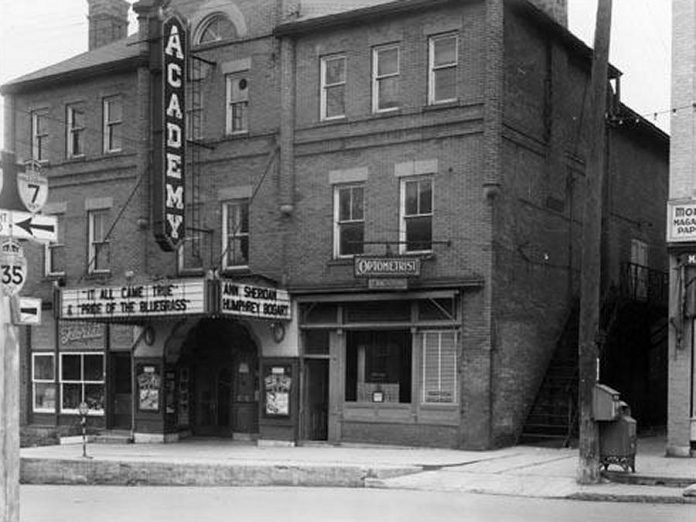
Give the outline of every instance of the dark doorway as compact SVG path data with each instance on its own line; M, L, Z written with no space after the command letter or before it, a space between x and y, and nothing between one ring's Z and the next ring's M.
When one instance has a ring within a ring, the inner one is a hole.
M111 423L110 427L113 429L130 429L132 418L132 377L131 356L129 352L110 352L110 365L111 373L110 377L111 401Z
M329 379L329 359L305 359L306 401L305 438L308 440L328 440L328 435Z

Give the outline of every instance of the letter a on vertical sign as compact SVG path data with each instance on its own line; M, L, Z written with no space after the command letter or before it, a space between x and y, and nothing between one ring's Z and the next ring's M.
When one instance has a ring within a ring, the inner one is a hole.
M161 43L162 49L162 103L155 109L160 113L155 117L161 126L161 131L156 138L157 144L154 161L153 220L155 239L163 251L174 251L185 238L185 151L186 147L185 100L187 61L187 31L185 22L174 14L163 22Z

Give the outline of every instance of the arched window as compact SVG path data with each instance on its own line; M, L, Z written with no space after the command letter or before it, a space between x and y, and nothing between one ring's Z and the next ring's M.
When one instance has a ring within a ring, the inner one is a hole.
M214 15L205 22L199 33L197 44L204 44L233 38L237 37L237 32L233 23L227 18L221 15Z

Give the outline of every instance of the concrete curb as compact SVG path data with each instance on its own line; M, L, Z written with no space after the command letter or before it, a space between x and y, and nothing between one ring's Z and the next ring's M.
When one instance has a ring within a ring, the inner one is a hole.
M664 495L638 494L603 493L587 492L580 492L564 497L568 499L575 500L602 502L617 502L665 504L696 504L696 498L685 497L676 495L672 496Z
M672 477L662 477L649 475L633 474L627 474L619 472L605 471L601 475L608 480L614 483L648 486L660 486L676 488L685 488L692 484L696 483L696 478Z
M420 472L421 468L417 466L390 466L376 467L360 465L254 463L227 465L223 464L158 462L150 461L112 461L80 459L44 459L22 458L20 468L20 480L22 484L64 485L175 486L294 486L317 487L364 487L366 479L377 478L391 478Z

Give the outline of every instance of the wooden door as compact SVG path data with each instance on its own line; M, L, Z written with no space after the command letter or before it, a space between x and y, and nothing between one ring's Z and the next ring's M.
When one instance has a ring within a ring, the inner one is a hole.
M305 359L305 401L306 405L305 410L305 438L308 440L328 440L328 432L329 394L329 359Z

